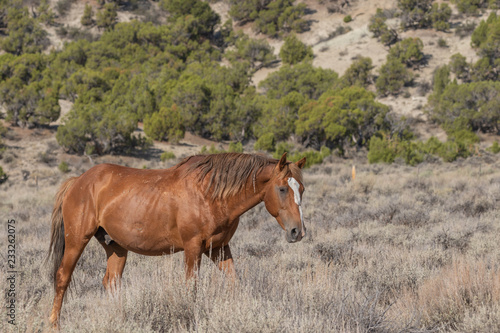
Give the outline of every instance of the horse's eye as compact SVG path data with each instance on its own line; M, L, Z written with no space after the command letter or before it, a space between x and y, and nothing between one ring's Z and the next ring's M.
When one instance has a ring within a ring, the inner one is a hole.
M280 187L279 189L280 193L285 193L286 191L286 187Z

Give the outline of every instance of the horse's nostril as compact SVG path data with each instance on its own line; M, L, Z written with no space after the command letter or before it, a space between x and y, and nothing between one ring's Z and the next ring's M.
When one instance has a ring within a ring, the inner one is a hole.
M296 239L298 236L299 232L297 228L293 228L291 231L291 235L293 239Z

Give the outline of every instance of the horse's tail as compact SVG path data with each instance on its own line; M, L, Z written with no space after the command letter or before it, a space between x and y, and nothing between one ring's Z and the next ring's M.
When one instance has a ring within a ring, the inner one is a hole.
M52 276L54 283L54 289L56 286L56 274L62 260L65 248L64 229L62 210L63 199L67 191L78 177L72 177L65 181L61 186L55 197L55 201L51 219L51 236L49 250L47 260L52 256L53 264Z

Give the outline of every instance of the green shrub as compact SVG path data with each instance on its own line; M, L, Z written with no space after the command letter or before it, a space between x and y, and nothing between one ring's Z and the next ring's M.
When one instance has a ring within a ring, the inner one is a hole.
M272 133L266 133L261 136L258 139L254 146L255 151L256 150L261 150L270 152L274 150L275 150L275 143L274 134Z
M0 167L0 184L4 183L8 179L8 175L4 172L1 166Z
M86 4L85 7L84 12L80 21L83 26L89 26L93 24L93 12L92 7L90 4Z
M438 40L438 44L437 42L438 47L444 48L448 47L448 45L445 39L441 38L439 38Z
M274 158L279 159L287 151L287 158L289 161L296 162L300 160L305 157L306 161L305 168L308 168L313 165L317 164L321 164L325 158L331 155L331 150L325 146L321 147L320 151L314 150L299 151L295 151L294 146L291 144L284 142L279 142L276 147L276 149L272 154Z
M161 8L169 13L169 19L172 23L179 19L183 19L190 15L195 19L192 24L194 29L193 32L200 35L206 36L210 36L213 34L215 26L220 23L220 18L218 14L211 9L210 5L206 2L198 0L162 0L160 3Z
M176 157L174 153L169 151L165 151L160 155L160 159L163 163L164 162L168 160L175 159Z
M116 3L112 2L113 3L107 3L105 4L103 9L98 11L96 17L96 24L98 28L106 29L110 29L116 24L117 18L117 7Z
M391 94L392 95L398 95L406 84L409 84L413 80L413 76L402 62L397 59L388 59L386 63L379 69L379 77L377 78L375 86L378 94L383 96Z
M343 20L345 23L348 23L352 21L352 19L351 15L348 15L344 17Z
M350 66L345 72L341 79L343 86L347 87L357 85L362 87L366 87L372 83L373 77L371 71L374 67L372 64L371 58L367 57L359 57L354 60Z
M63 172L61 173L65 173L69 172L69 166L67 162L63 161L62 160L58 166L59 171Z
M280 50L280 56L283 62L283 63L293 65L302 61L305 59L312 59L313 55L312 46L307 46L298 39L294 33L285 38L284 43Z
M159 111L154 113L150 116L147 116L144 120L144 131L147 136L155 140L161 140L166 139L171 142L176 143L184 137L185 131L183 124L183 120L177 107L175 104L170 108L161 107Z
M494 141L491 147L490 147L486 149L494 154L496 154L500 153L500 146L498 142L499 141Z
M378 38L384 45L389 46L397 42L398 38L398 34L396 30L388 27L386 23L387 18L382 9L378 8L376 14L370 18L370 22L368 27L369 31L373 33L374 37Z
M486 0L452 0L453 3L455 3L459 12L462 13L469 15L477 15L479 11L479 9L484 8L488 6L488 1Z
M228 150L229 152L238 153L243 153L243 146L241 142L230 142Z
M465 81L469 81L470 75L470 67L466 60L466 57L462 55L459 53L452 55L450 61L449 65L450 71L456 75L456 77Z
M398 60L403 63L410 67L417 65L422 62L424 58L423 49L423 43L420 38L407 38L395 44L389 51L387 58L387 60Z

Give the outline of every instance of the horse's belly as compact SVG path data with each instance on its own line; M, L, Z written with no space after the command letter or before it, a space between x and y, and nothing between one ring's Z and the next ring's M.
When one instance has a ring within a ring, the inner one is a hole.
M166 230L160 226L152 227L147 222L137 221L132 223L124 223L120 225L109 223L103 223L102 227L106 230L111 239L124 248L130 251L145 255L158 255L174 253L182 250L182 243L178 241L176 236L173 232Z

